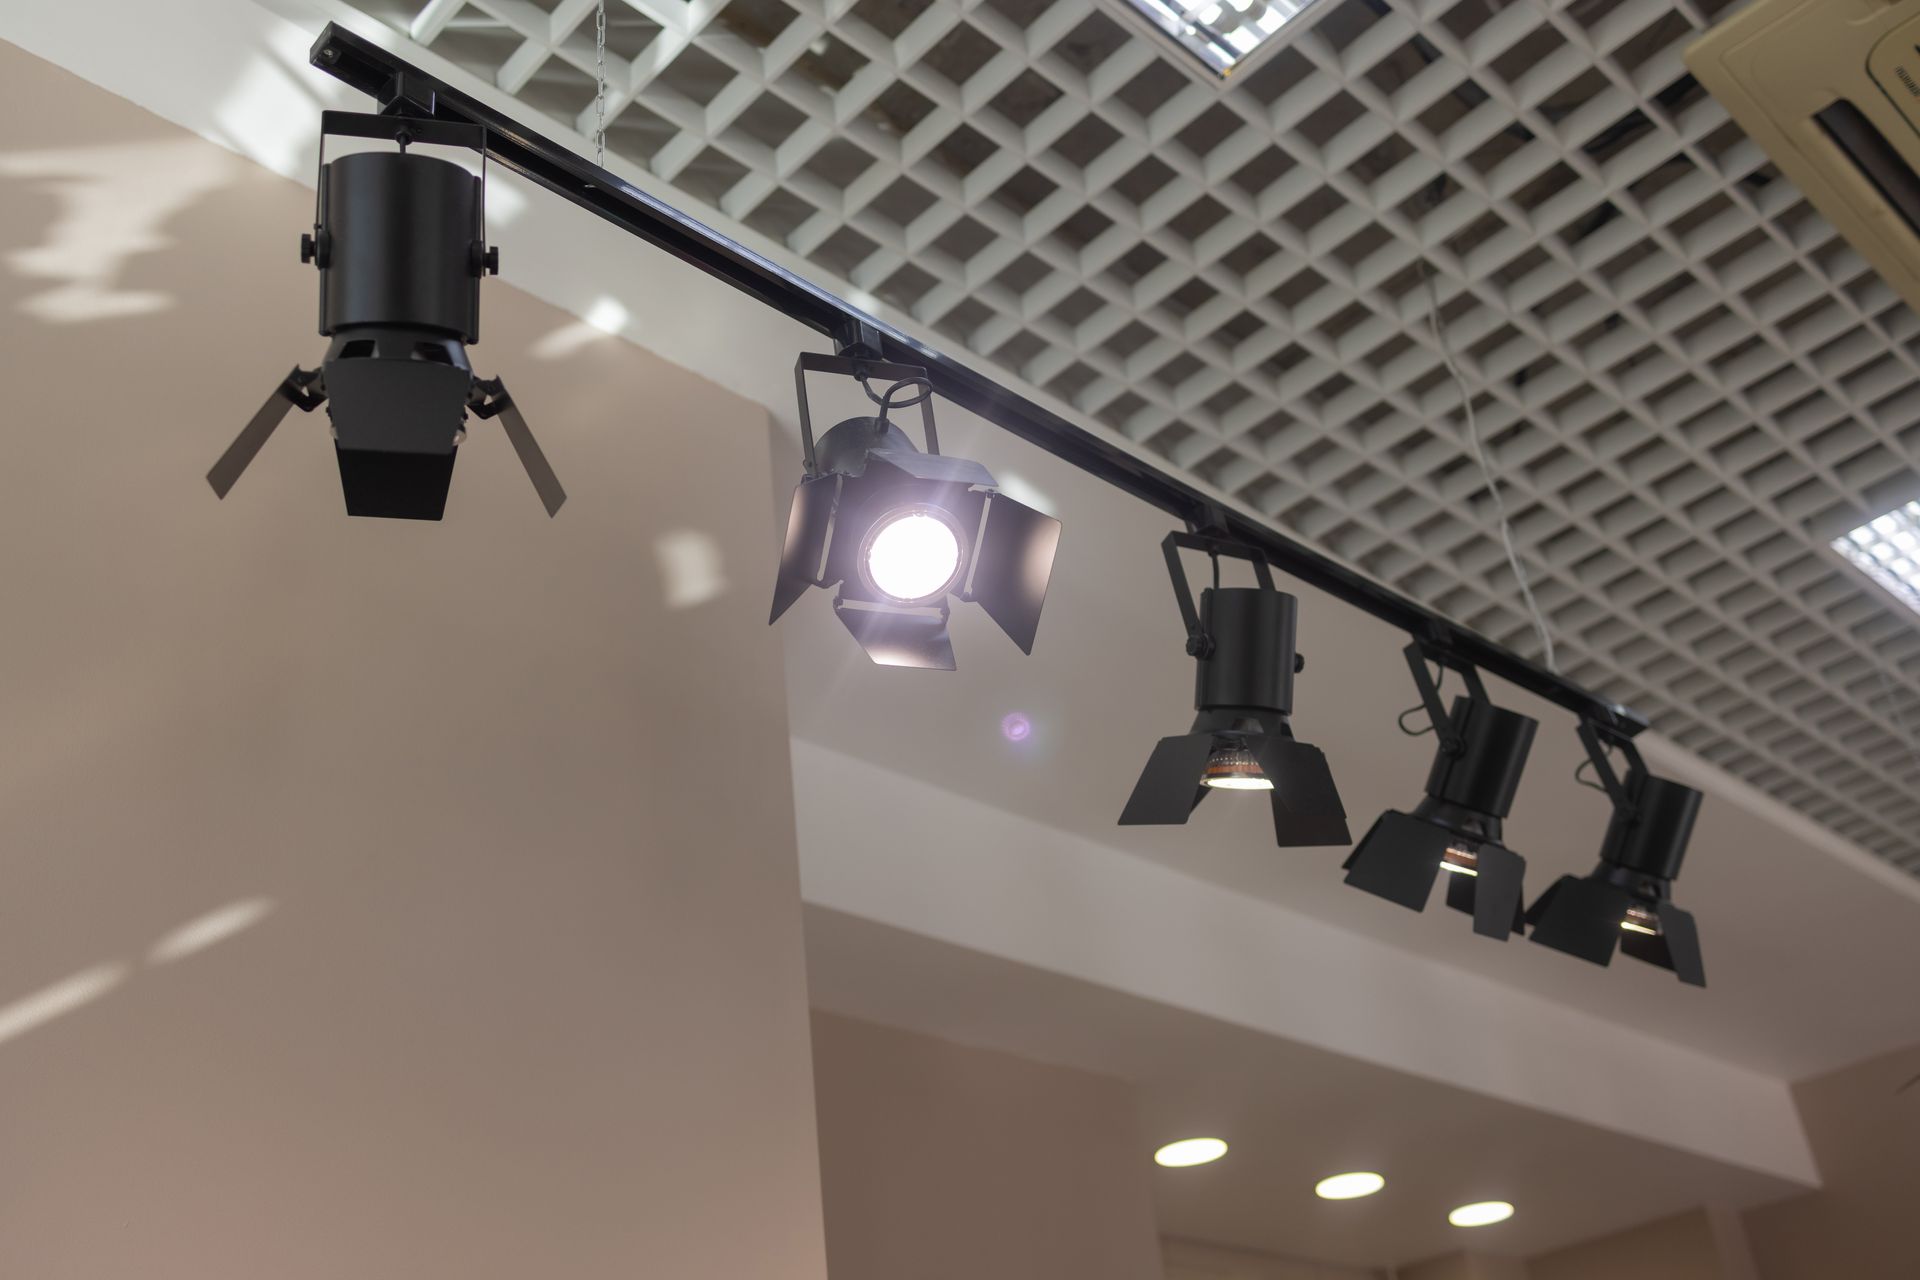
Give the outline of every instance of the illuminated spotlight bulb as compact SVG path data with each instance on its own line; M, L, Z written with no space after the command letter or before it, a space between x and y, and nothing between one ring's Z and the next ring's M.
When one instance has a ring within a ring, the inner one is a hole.
M1416 643L1404 651L1437 742L1423 798L1409 811L1388 810L1366 833L1345 862L1346 884L1411 910L1425 910L1437 883L1444 883L1447 907L1472 915L1474 932L1502 940L1521 927L1525 858L1505 846L1503 827L1517 793L1537 728L1536 720L1492 704L1476 671L1464 668L1469 694L1454 699L1451 710L1443 713L1437 684L1427 672L1428 653Z
M1191 1167L1211 1163L1223 1157L1228 1152L1228 1143L1216 1138L1192 1138L1171 1143L1159 1148L1154 1157L1156 1164L1170 1168Z
M1212 750L1200 779L1201 785L1214 789L1237 791L1273 791L1273 783L1264 773L1258 761L1251 752L1242 747L1228 744L1219 744Z
M1456 1227L1477 1227L1491 1225L1505 1221L1514 1215L1514 1206L1508 1202L1488 1201L1461 1206L1449 1212L1448 1221Z
M1177 532L1163 540L1162 549L1187 633L1186 654L1196 662L1193 722L1186 733L1160 739L1150 754L1118 819L1121 825L1183 825L1206 797L1218 790L1264 791L1272 815L1276 846L1346 845L1350 840L1344 808L1324 753L1295 737L1291 720L1295 675L1305 667L1296 649L1298 600L1276 588L1263 554L1254 548L1209 535ZM1249 561L1256 587L1211 586L1195 595L1178 553L1183 550L1205 551L1216 564L1225 557Z
M948 626L952 601L976 605L1024 652L1032 652L1060 535L1060 522L1007 496L982 464L940 453L926 369L863 358L804 353L795 368L805 470L793 493L769 619L775 622L812 588L836 589L832 612L873 662L882 666L950 670L957 666ZM879 408L875 414L844 419L815 439L804 374L837 374L860 382ZM918 415L923 450L893 418L910 412Z
M1651 908L1636 903L1628 907L1620 923L1620 927L1624 930L1655 937L1661 936L1662 931L1659 916Z
M1371 1172L1352 1172L1326 1177L1316 1184L1315 1192L1321 1199L1336 1200L1350 1200L1372 1195L1384 1188L1385 1180L1381 1175Z
M954 526L927 508L908 508L882 517L870 530L864 545L862 568L866 580L876 591L899 604L916 604L944 595L958 576L962 560L961 542Z

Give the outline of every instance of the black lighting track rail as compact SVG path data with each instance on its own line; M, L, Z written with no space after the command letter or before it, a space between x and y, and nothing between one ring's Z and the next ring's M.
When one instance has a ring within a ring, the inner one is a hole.
M1275 567L1416 637L1430 657L1456 667L1471 665L1554 702L1610 738L1629 738L1648 726L1643 717L1451 621L1257 520L1229 508L1182 480L1002 385L996 380L901 332L627 183L619 177L353 32L329 23L311 48L312 64L377 100L383 113L477 125L484 129L486 156L831 339L839 352L924 368L936 393L1038 447L1207 533L1255 549Z

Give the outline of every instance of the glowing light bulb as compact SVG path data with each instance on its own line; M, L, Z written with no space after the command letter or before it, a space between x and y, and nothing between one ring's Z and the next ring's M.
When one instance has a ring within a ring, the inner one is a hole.
M1449 846L1443 854L1440 864L1441 870L1467 876L1477 876L1477 852L1458 846Z
M1164 1167L1174 1168L1189 1167L1213 1162L1224 1156L1228 1149L1227 1143L1217 1138L1195 1138L1173 1142L1161 1148L1154 1155L1155 1162Z
M1637 904L1629 906L1619 926L1624 930L1658 937L1662 932L1658 916L1649 908Z
M1226 745L1216 745L1211 752L1200 780L1201 784L1211 789L1250 791L1272 791L1273 785L1251 752L1241 747Z
M868 538L863 552L865 577L876 590L898 603L921 603L944 594L959 574L961 550L958 534L948 522L925 510L915 509L883 517Z
M1492 1225L1506 1220L1513 1216L1514 1206L1508 1202L1493 1201L1475 1203L1459 1207L1448 1213L1449 1224L1459 1227L1474 1227Z
M1371 1172L1351 1172L1323 1178L1315 1187L1316 1195L1323 1199L1336 1200L1356 1199L1374 1194L1384 1188L1385 1180L1381 1175Z

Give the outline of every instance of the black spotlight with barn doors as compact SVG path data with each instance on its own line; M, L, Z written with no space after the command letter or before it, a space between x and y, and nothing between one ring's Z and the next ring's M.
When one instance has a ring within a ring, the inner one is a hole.
M1162 546L1196 671L1193 726L1157 743L1119 818L1122 824L1183 824L1210 791L1266 793L1279 846L1346 845L1351 836L1327 757L1293 735L1298 600L1274 585L1275 568L1416 638L1405 652L1437 747L1423 798L1410 812L1386 812L1344 862L1348 884L1419 911L1443 878L1449 905L1472 915L1475 932L1500 939L1525 928L1538 943L1605 965L1616 948L1704 986L1697 930L1671 894L1701 800L1699 791L1648 773L1632 743L1645 718L1461 626L1259 520L1232 510L1131 448L1077 424L892 327L671 208L607 170L353 33L329 24L312 47L312 64L378 100L380 115L323 112L321 133L393 141L397 149L321 160L314 230L302 252L320 271L320 332L332 341L318 369L293 369L207 476L222 498L289 410L327 406L349 514L439 520L468 418L500 420L550 515L566 497L502 383L474 376L465 349L479 338L479 280L499 266L485 239L485 165L493 161L825 336L835 353L801 355L795 372L806 470L795 490L775 579L772 621L814 587L836 587L834 613L876 664L952 670L948 600L977 603L1024 652L1032 650L1060 536L1060 522L1009 498L981 464L941 454L932 410L935 394L1185 522ZM1481 675L1497 676L1570 712L1613 811L1593 873L1561 878L1521 916L1523 863L1502 834L1538 724L1491 701ZM814 439L806 374L850 378L874 405ZM481 174L411 152L413 144L463 146L482 155ZM1206 553L1213 579L1194 599L1180 552ZM1446 708L1428 662L1461 675L1467 691ZM1254 586L1222 585L1221 559L1250 563ZM920 445L894 419L917 409ZM1627 761L1624 778L1611 767L1609 748Z
M1628 765L1624 779L1612 768L1602 734L1584 722L1578 731L1598 778L1613 804L1613 814L1602 842L1598 867L1585 877L1563 876L1527 910L1526 919L1532 941L1605 966L1616 948L1632 957L1671 971L1685 984L1706 986L1698 932L1691 914L1674 905L1671 898L1702 799L1699 790L1649 773L1631 740L1614 739Z
M949 596L978 604L1024 652L1031 654L1061 532L1060 522L1006 496L982 464L940 454L932 403L933 391L924 368L858 358L802 353L794 369L805 471L793 494L769 622L775 622L811 587L840 586L832 604L836 615L875 664L953 670L956 661L948 634ZM843 420L815 441L806 378L808 372L838 374L858 382L878 412ZM919 449L890 416L897 409L917 407L925 448Z
M327 408L348 515L428 520L442 519L458 447L465 437L467 416L499 420L551 516L566 496L503 382L475 376L465 348L479 340L479 294L482 275L498 272L498 251L485 244L485 131L475 125L329 111L323 113L314 230L301 239L301 257L319 270L319 333L332 339L318 369L291 371L207 474L210 485L223 499L290 409ZM398 149L324 158L325 139L331 135L391 140ZM448 160L413 153L414 143L475 149L483 158L481 176Z
M1196 661L1195 719L1189 733L1161 739L1152 752L1118 821L1124 825L1182 824L1210 791L1266 793L1271 805L1276 843L1283 847L1338 845L1350 840L1344 809L1323 752L1294 738L1291 722L1294 677L1305 668L1296 646L1298 599L1276 589L1266 559L1257 550L1216 536L1174 532L1163 541L1163 551L1187 635L1186 652ZM1202 590L1197 608L1180 556L1181 548L1207 552L1214 582ZM1255 587L1224 587L1219 583L1222 557L1250 560L1256 580Z
M1419 912L1425 907L1437 877L1446 879L1446 905L1472 915L1474 932L1501 940L1521 927L1525 859L1504 846L1501 828L1516 796L1538 724L1532 717L1494 706L1477 671L1469 664L1459 669L1468 693L1454 699L1450 712L1443 708L1438 684L1427 669L1428 653L1416 640L1404 652L1421 697L1421 705L1406 714L1425 713L1437 746L1424 797L1411 813L1387 811L1374 824L1344 863L1347 884Z

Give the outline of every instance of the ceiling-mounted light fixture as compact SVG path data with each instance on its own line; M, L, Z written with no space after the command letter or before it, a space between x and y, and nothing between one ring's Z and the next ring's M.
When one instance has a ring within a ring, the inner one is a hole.
M1585 877L1563 876L1527 910L1526 921L1533 941L1601 965L1608 964L1616 946L1630 956L1672 971L1686 984L1706 986L1698 933L1691 915L1671 904L1671 883L1678 875L1702 798L1698 790L1648 773L1631 740L1615 738L1629 765L1624 781L1614 772L1599 733L1590 722L1582 722L1578 734L1614 807L1597 869Z
M1438 687L1427 668L1427 653L1417 640L1404 651L1438 743L1423 799L1411 813L1384 812L1345 862L1347 884L1417 911L1424 909L1437 876L1447 871L1446 904L1473 915L1476 933L1502 940L1521 927L1525 860L1502 845L1502 823L1510 811L1538 725L1533 718L1495 706L1472 664L1458 664L1469 693L1454 700L1450 714L1443 713Z
M566 496L502 381L476 378L465 348L479 339L479 279L498 270L498 251L487 246L484 210L486 134L480 127L443 121L324 111L314 231L302 237L302 260L314 263L320 274L320 333L332 340L318 370L293 369L224 453L206 477L222 499L291 408L327 407L348 514L437 521L442 516L467 415L499 419L550 516ZM357 153L326 161L323 147L328 134L392 140L399 151ZM409 152L412 143L467 147L481 152L483 173L477 177L458 164Z
M1195 703L1198 713L1190 733L1159 741L1119 818L1121 825L1183 824L1210 790L1267 792L1271 802L1277 845L1289 846L1344 844L1350 839L1340 798L1325 758L1318 749L1294 739L1290 723L1294 675L1304 666L1296 651L1297 599L1275 589L1267 562L1256 550L1218 537L1175 532L1163 541L1163 551L1188 635L1187 652L1197 660ZM1178 552L1183 547L1207 552L1213 563L1214 585L1203 590L1197 610ZM1219 557L1249 559L1259 584L1253 588L1224 588L1219 585Z
M926 369L851 356L804 353L796 365L795 376L806 471L794 492L770 618L774 622L811 587L839 586L834 612L874 662L882 665L953 670L956 664L948 632L948 595L978 604L1024 652L1031 653L1060 535L1060 522L1008 498L980 463L940 455ZM814 441L805 376L811 370L856 379L879 408L877 415L850 418ZM892 410L919 406L927 449L920 451L890 418ZM872 390L874 382L889 384L883 393Z

